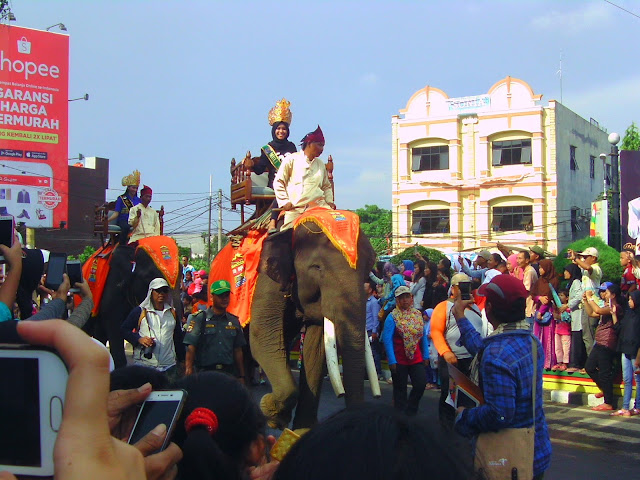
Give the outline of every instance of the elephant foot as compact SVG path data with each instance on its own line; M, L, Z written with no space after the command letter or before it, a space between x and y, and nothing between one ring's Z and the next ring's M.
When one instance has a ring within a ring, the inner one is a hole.
M272 394L265 394L260 401L260 408L267 419L267 424L269 428L282 430L290 425L291 419L291 411L283 411L277 407Z

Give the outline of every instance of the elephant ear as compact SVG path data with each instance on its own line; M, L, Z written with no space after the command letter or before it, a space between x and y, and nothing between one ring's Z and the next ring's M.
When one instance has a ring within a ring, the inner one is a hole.
M292 250L293 228L268 236L263 243L258 273L265 273L273 280L281 285L281 290L284 291L288 290L293 282L294 276L293 251Z

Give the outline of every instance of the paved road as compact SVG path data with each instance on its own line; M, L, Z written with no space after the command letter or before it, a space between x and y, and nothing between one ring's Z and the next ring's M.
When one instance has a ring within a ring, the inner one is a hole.
M576 407L554 404L545 404L545 411L553 446L552 465L545 476L545 480L600 479L634 479L640 477L640 416L627 418L612 417L606 412L593 412L587 407ZM344 407L344 401L335 397L328 380L323 387L319 416L321 420ZM420 406L419 415L437 422L437 410L439 391L426 391ZM382 383L382 399L374 400L367 391L367 400L391 404L392 386ZM253 394L256 400L271 389L267 386L253 387ZM278 432L272 432L277 436Z

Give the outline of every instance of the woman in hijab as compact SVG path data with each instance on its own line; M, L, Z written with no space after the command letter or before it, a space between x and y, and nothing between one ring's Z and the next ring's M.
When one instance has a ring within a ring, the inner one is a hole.
M571 263L564 268L564 277L567 281L567 287L569 291L568 303L562 310L569 310L571 317L571 340L569 369L566 369L567 373L574 373L583 368L586 360L586 351L582 334L582 311L579 306L582 301L583 292L581 279L582 275L580 268L575 264Z
M268 170L268 182L267 186L272 189L275 175L285 155L296 152L297 150L294 144L288 140L290 133L289 127L292 119L292 115L289 108L290 102L283 98L270 111L268 117L271 128L272 141L262 147L260 159L254 165L253 170L258 176ZM280 212L272 210L269 226L270 231L275 230L277 219ZM277 206L277 202L274 200L271 207L274 210Z
M534 328L534 333L540 340L543 346L545 357L544 368L549 369L557 363L555 352L554 338L555 336L555 320L553 317L553 303L554 298L552 289L557 290L559 282L552 261L545 258L539 262L540 276L532 288L531 295L536 305Z
M517 261L517 253L512 253L514 254L509 255L507 259L507 268L510 275L515 277L519 279L519 280L523 280L524 276L523 270L518 266Z
M628 416L640 414L640 378L640 373L634 373L635 368L634 364L640 347L640 291L636 290L630 293L628 303L629 308L625 312L621 322L618 343L618 350L621 354L621 360L624 385L623 404L622 409L615 411L610 415L619 416ZM634 375L636 383L636 392L634 408L630 410L630 404L632 393Z

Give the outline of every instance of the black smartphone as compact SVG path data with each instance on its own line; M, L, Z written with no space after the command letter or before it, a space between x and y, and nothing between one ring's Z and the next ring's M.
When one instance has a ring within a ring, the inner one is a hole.
M10 216L0 216L0 243L10 248L13 246L15 224L14 217L9 215Z
M471 283L469 282L460 282L458 285L459 288L461 293L461 299L464 300L469 300L471 297Z
M160 390L152 392L143 404L137 418L128 442L130 444L135 444L155 428L158 424L164 424L167 428L167 434L163 445L159 451L164 450L171 440L172 433L185 401L188 393L184 390L176 390L166 391Z
M67 253L50 253L48 263L45 285L49 290L57 290L63 282L63 275L66 271Z
M66 266L67 274L69 278L71 286L70 292L77 293L79 290L73 286L77 283L83 283L82 268L82 263L78 260L67 260Z

